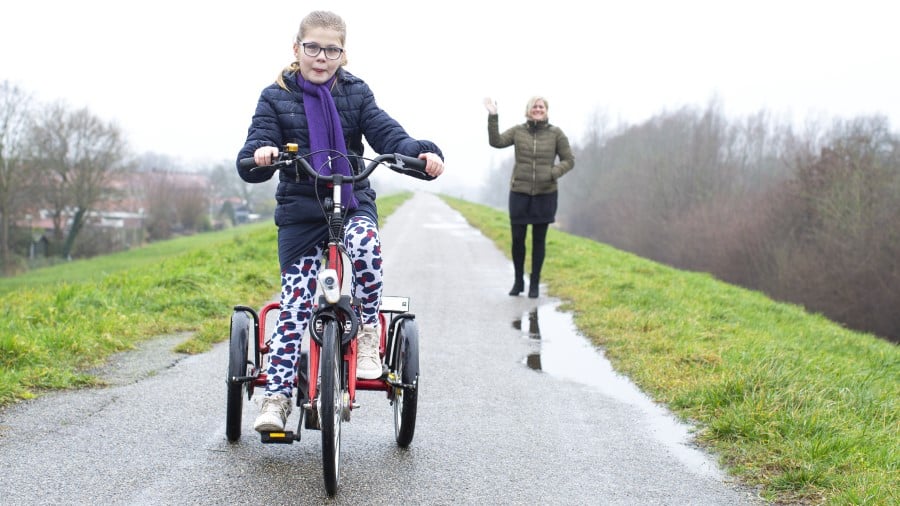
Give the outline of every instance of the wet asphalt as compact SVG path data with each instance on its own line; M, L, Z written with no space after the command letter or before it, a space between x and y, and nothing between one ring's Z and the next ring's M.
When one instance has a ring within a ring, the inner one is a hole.
M224 438L227 343L207 353L188 357L170 352L186 335L160 337L134 352L118 356L102 372L110 387L50 394L0 410L0 504L104 504L108 505L223 504L388 504L735 505L762 503L752 490L735 483L716 467L712 454L703 465L690 464L654 433L656 425L648 411L602 388L534 370L525 363L535 346L513 323L552 298L508 297L512 266L491 242L436 196L421 191L389 217L382 231L386 295L407 295L419 326L422 370L415 438L408 449L399 449L393 439L392 408L383 393L361 392L350 422L343 425L343 465L338 495L326 496L322 481L320 432L305 431L301 442L293 445L262 445L251 428L257 407L245 405L243 436L234 444ZM231 308L223 308L222 317L228 319ZM288 424L297 424L295 411Z

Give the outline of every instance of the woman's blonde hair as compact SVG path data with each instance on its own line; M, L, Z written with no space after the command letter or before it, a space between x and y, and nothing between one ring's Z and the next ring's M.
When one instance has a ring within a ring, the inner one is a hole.
M295 44L300 44L306 33L315 28L321 28L330 29L338 32L342 47L346 44L346 25L343 19L335 13L328 11L312 11L304 17L300 24L298 32L295 38ZM285 73L293 74L299 71L299 61L294 61L282 70L277 76L276 81L282 89L288 90L283 77ZM346 52L342 54L341 66L345 66L347 62Z
M541 101L544 103L546 111L549 111L549 103L545 97L541 96L532 96L528 101L526 105L525 111L525 115L526 119L530 119L530 111L537 101Z

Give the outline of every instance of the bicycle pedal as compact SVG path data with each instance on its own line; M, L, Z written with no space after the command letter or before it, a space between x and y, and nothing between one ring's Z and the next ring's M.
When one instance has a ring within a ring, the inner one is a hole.
M308 430L320 430L320 426L316 412L312 409L311 404L308 403L304 405L304 410L301 416L303 419L303 426Z
M292 444L297 439L292 431L283 431L281 432L264 432L260 433L261 441L262 443L279 444Z

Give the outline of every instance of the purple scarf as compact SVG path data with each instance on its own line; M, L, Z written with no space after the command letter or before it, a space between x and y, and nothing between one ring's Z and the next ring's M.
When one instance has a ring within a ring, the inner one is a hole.
M346 155L347 151L339 115L330 91L336 79L336 75L323 84L315 84L307 81L297 72L297 81L303 90L304 98L303 102L309 130L312 165L321 175L329 175L336 173L347 176L352 175L351 167L347 158L339 155L335 158L328 159L338 154L333 151ZM342 204L348 209L353 209L358 206L358 202L353 192L352 184L344 183L341 189L341 196ZM335 150L330 152L321 150Z

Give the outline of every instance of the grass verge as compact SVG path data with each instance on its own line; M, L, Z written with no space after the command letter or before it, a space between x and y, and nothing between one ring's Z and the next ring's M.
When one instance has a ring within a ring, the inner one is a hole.
M707 275L678 271L551 228L548 235L548 255L543 275L553 295L563 300L581 332L603 348L614 365L656 399L699 427L698 440L714 449L731 472L751 484L761 485L765 497L775 501L841 504L897 504L900 455L897 399L900 395L900 353L895 345L866 334L849 331L819 316L718 281ZM177 331L193 331L192 337L178 348L185 352L202 351L227 338L231 305L240 303L258 307L278 292L276 229L267 223L158 243L129 252L56 266L0 281L0 406L37 395L44 390L96 385L99 380L83 372L143 340ZM489 208L444 197L504 252L509 251L507 214ZM411 194L404 193L378 199L382 221Z
M897 346L870 335L851 331L797 306L776 302L763 295L723 283L705 274L679 271L592 241L551 229L547 241L547 257L542 274L552 295L564 301L562 309L572 311L578 330L602 348L617 370L631 377L644 391L699 428L698 441L715 450L731 473L750 484L760 486L764 497L777 502L845 504L900 504L900 423L897 401L900 396L900 353ZM503 212L449 197L442 198L508 254L510 247L508 216Z
M280 281L277 260L276 228L269 222L156 243L131 251L53 266L13 278L0 279L0 406L38 395L41 391L97 385L101 380L83 372L105 362L112 353L131 349L140 341L164 334L191 330L193 336L178 346L177 351L191 353L208 350L212 344L227 339L231 306L243 303L257 308L278 293ZM402 193L378 199L381 216L387 216L412 193Z

